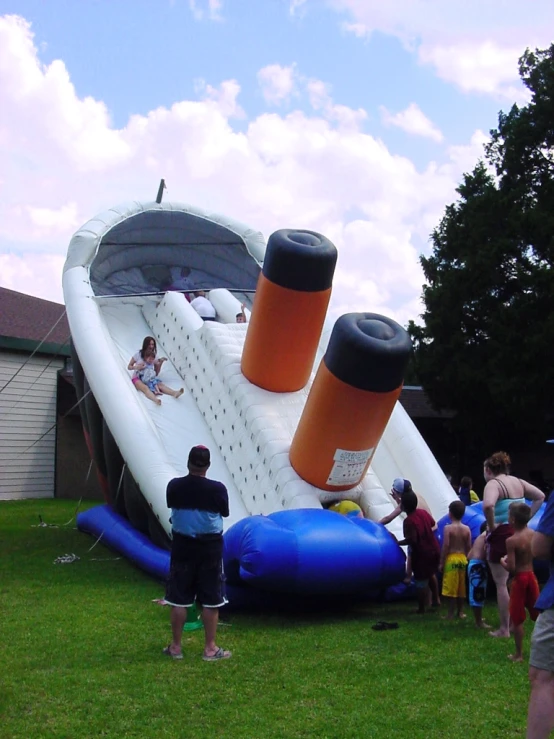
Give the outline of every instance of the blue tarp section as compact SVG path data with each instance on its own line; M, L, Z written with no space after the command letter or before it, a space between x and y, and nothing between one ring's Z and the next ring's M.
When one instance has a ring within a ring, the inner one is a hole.
M225 226L194 214L180 211L150 210L128 217L112 228L102 237L97 253L91 264L91 284L96 295L119 295L149 292L164 292L169 289L186 290L224 288L241 291L255 290L261 268L248 251L242 238Z

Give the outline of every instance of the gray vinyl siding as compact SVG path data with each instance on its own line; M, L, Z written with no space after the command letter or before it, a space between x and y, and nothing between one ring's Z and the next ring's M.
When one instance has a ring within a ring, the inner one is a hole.
M0 350L0 499L45 498L53 497L55 489L56 424L57 371L63 367L64 359L36 355L30 360L28 354Z

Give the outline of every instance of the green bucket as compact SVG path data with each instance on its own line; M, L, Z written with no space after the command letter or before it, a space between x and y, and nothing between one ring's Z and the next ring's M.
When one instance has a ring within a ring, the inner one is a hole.
M198 608L196 602L191 607L187 609L187 620L184 626L183 631L191 631L203 628L203 624L201 618L201 612Z

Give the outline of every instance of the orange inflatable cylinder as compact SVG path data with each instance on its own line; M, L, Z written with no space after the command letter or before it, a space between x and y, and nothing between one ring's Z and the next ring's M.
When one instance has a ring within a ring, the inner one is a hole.
M279 230L270 236L262 271L259 278L241 361L241 371L250 382L273 392L294 392L305 386L311 373L331 293L331 287L337 256L336 248L328 239L312 231Z
M305 480L318 488L330 491L350 490L361 482L368 469L379 441L402 389L404 374L412 348L410 337L404 329L392 320L376 314L346 314L338 319L333 329L328 348L319 368L291 445L290 460L295 471Z

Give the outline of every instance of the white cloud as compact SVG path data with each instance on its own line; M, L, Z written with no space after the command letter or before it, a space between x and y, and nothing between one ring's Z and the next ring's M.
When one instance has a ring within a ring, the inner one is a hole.
M330 105L332 101L331 100L329 85L318 79L309 79L306 84L306 89L310 103L314 110L318 111L324 109Z
M477 0L366 0L330 0L330 6L346 14L347 19L341 24L345 30L359 37L368 36L377 31L398 38L406 48L416 53L420 63L432 66L439 77L465 91L491 95L501 99L522 101L526 99L518 74L517 61L526 47L547 46L551 44L551 30L554 25L554 4L549 0L536 0L530 5L519 0L503 0L502 4Z
M28 206L28 211L31 221L38 227L47 230L51 230L65 232L69 229L74 229L78 227L77 206L75 202L71 202L57 209L47 208L41 208Z
M241 106L237 103L237 98L241 90L240 86L236 80L226 80L222 82L218 88L212 86L208 84L203 80L196 80L194 86L197 94L201 94L204 99L213 101L220 112L224 115L233 118L245 118L245 113Z
M206 16L209 20L216 21L221 21L222 19L221 11L223 6L223 0L189 0L189 6L192 13L196 20L203 20Z
M391 114L385 107L381 106L380 111L383 121L386 125L390 125L401 128L408 133L432 139L437 142L442 142L444 138L443 134L421 110L417 104L411 103L406 109L395 114Z
M448 152L450 160L454 165L457 171L465 173L471 171L478 160L484 158L484 146L489 140L489 136L479 129L474 132L468 145L464 145L450 146Z
M215 19L216 17L220 17L220 13L223 6L223 0L208 0L210 16Z
M502 47L491 41L484 41L480 43L466 44L462 43L449 46L420 46L419 57L422 62L434 66L439 77L458 86L465 92L476 92L501 96L512 101L525 102L528 98L527 92L518 82L517 61L523 51L523 47Z
M306 0L289 0L289 12L291 16L298 15L303 12L303 7L306 3Z
M406 225L380 221L357 220L346 224L342 237L343 243L348 245L348 249L342 248L335 281L335 289L343 287L347 289L349 310L367 311L371 305L371 311L391 315L391 304L396 304L393 317L404 325L422 312L419 302L419 295L424 278L417 254L412 242L412 233ZM356 268L356 264L364 263L378 265L378 274L373 274L368 268L363 277Z
M354 35L359 38L363 38L371 35L371 31L365 25L361 23L349 22L342 22L342 29Z
M296 74L294 65L284 66L277 64L273 64L264 67L258 71L257 78L264 98L268 104L278 105L289 99L295 89L295 76Z
M302 78L302 82L308 97L311 107L322 115L328 120L335 122L342 128L358 129L361 124L367 119L367 112L361 108L353 109L346 106L334 103L331 94L331 89L329 85L318 79L308 79Z
M0 264L1 286L19 292L30 294L59 303L63 302L61 294L62 290L61 284L62 272L65 257L58 254L36 254L31 257L10 253L0 253Z
M240 111L237 101L241 86L233 79L212 87L203 83L197 88L202 100L183 100L130 118L123 128L113 126L103 102L78 96L63 61L42 65L28 25L20 19L0 17L0 158L3 167L0 185L0 244L11 246L0 250L0 281L6 287L61 301L61 268L71 234L78 226L104 209L125 200L154 200L160 176L166 178L169 199L190 202L234 217L268 234L282 227L310 228L322 232L337 244L339 256L332 311L377 310L404 322L418 313L422 278L418 260L419 245L437 223L446 203L453 199L456 183L471 157L471 150L463 147L446 148L444 160L419 171L408 158L393 155L382 142L361 129L366 112L334 103L330 88L321 81L298 77L296 86L310 96L314 109L310 115L295 109L286 114L264 113L234 129L231 121Z

